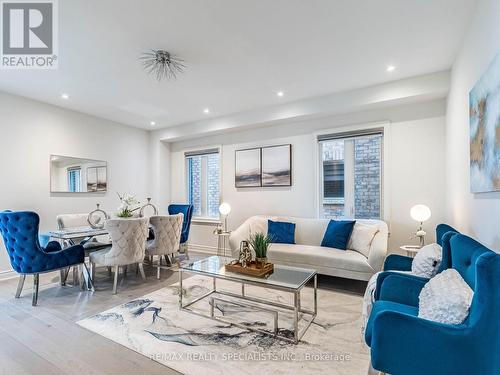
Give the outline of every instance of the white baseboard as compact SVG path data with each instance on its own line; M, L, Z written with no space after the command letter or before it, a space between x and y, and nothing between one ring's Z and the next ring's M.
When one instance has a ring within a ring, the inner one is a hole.
M0 281L2 281L14 278L18 276L18 274L13 270L8 270L6 271L1 271L0 274Z
M215 255L217 254L217 247L211 246L201 245L193 244L189 244L189 251L204 253Z

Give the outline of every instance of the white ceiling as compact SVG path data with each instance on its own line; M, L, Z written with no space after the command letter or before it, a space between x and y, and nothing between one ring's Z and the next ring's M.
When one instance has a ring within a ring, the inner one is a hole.
M372 1L330 0L73 0L59 2L60 31L59 69L54 71L0 71L0 89L9 92L134 126L151 129L150 121L155 121L158 128L176 125L311 97L385 82L421 74L448 69L452 64L475 6L475 0L420 0L416 1L384 0ZM186 60L188 70L176 80L158 82L143 70L138 59L141 53L153 49L166 49ZM398 67L392 74L385 71L390 63ZM278 89L286 92L282 99L276 96ZM61 93L69 93L70 100L61 99ZM205 107L211 108L209 116L203 113Z

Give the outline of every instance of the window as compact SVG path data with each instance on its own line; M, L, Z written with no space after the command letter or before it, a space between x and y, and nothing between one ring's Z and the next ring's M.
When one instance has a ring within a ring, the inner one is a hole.
M68 182L68 191L71 192L81 192L81 170L78 166L78 168L70 168L67 170Z
M320 216L326 218L349 218L370 219L381 218L381 184L383 133L383 129L373 129L365 131L343 133L339 134L322 135L318 137L320 154Z
M187 187L187 192L188 202L194 206L194 210L193 215L197 217L212 218L219 219L220 189L220 157L218 148L196 152L190 152L185 154L186 163Z

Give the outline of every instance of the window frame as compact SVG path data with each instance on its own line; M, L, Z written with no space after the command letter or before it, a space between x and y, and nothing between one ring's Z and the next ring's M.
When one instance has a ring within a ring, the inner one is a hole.
M390 133L391 124L388 120L383 122L374 122L347 126L343 126L321 130L313 133L312 140L314 144L315 176L315 203L316 217L322 219L323 189L322 148L318 138L327 135L334 135L349 132L361 132L378 129L383 129L383 134L381 142L381 160L380 193L380 219L389 223L391 206L390 197L390 169L387 161L390 160L389 153Z
M223 154L221 145L216 145L214 146L208 146L201 148L187 149L183 151L184 165L183 172L184 170L184 185L185 201L189 204L189 184L190 186L189 171L188 160L189 156L195 156L191 154L205 155L218 153L219 157L219 161L218 165L219 169L219 177L218 181L219 185L219 206L223 201L222 197L223 191L223 175L222 166ZM221 222L221 217L220 212L217 217L203 216L197 216L193 215L192 221L199 223L214 223L216 224ZM206 175L206 167L204 171L202 166L202 175ZM207 151L217 150L217 152L209 152Z
M79 193L83 192L82 187L82 167L80 166L75 166L73 167L68 167L66 172L67 176L68 192L73 193ZM71 189L71 174L75 172L78 172L78 177L79 187L77 190L73 191Z

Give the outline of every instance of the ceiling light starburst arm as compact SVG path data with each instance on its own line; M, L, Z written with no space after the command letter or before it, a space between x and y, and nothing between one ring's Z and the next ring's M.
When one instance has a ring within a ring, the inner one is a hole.
M164 78L167 79L177 78L177 74L183 73L186 68L185 61L177 56L165 50L150 50L152 51L143 53L141 57L143 68L150 74L154 74L157 80L160 81Z

